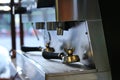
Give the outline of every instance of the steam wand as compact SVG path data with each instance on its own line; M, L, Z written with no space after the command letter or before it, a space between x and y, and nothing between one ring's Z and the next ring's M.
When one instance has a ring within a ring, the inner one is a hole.
M46 25L45 25L46 28L45 29L44 34L45 34L44 38L46 40L46 45L45 46L47 47L45 49L41 47L27 47L27 46L22 46L21 49L23 52L29 52L29 51L43 51L43 50L47 52L54 52L55 51L54 48L50 47L51 37L50 33L47 31L47 28ZM38 40L39 40L39 38L35 30L35 29L32 22L32 26ZM46 37L48 37L47 40L46 40ZM46 36L46 35L48 35ZM48 40L49 39L49 40Z
M35 24L31 23L33 30L38 41L39 39L39 38L35 28L34 29L34 25Z

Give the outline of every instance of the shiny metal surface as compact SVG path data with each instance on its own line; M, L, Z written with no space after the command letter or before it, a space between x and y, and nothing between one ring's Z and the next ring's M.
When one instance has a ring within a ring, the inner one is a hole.
M28 76L30 80L48 80L50 77L55 76L53 77L58 76L60 76L64 74L67 75L78 74L87 73L96 72L96 70L95 69L91 70L89 70L82 64L78 62L78 63L73 64L69 65L69 64L67 65L60 62L62 61L58 60L47 60L42 57L41 54L40 54L36 56L33 52L33 56L32 54L27 54L21 51L17 51L17 66L20 70L21 67L21 74L25 74L27 78ZM96 77L95 74L94 77ZM58 77L57 79L59 79Z
M44 33L46 28L42 27L38 24L41 24L41 22L46 23L47 23L47 31L50 33L51 37L50 46L54 48L56 53L66 52L64 50L64 48L70 49L73 48L75 49L74 54L79 56L80 60L78 63L84 65L85 68L82 70L84 71L89 68L89 70L95 70L96 74L93 73L92 77L93 78L89 80L111 80L110 68L109 65L107 51L105 43L104 32L103 33L102 23L99 6L98 1L99 0L56 0L56 7L47 9L45 8L41 8L37 10L42 12L36 15L33 15L34 12L33 12L28 16L23 15L23 19L28 19L26 20L27 21L23 20L23 23L32 22L36 23L37 21L37 26L36 24L37 29L42 29L43 33L42 37L45 41L50 36L46 37L47 35ZM46 60L41 57L36 59L36 57L33 58L33 56L31 57L34 60L32 61L25 56L21 55L21 60L24 60L22 64L23 65L22 68L25 73L33 80L36 78L36 79L47 80L49 76L50 77L49 80L62 80L62 79L66 80L70 79L75 80L83 79L81 80L87 80L91 77L85 75L84 78L80 78L80 76L84 76L80 74L70 76L71 74L72 73L68 73L71 71L71 68L67 66L63 65L60 61L52 60ZM77 70L81 68L81 66L79 66L76 68L72 68L75 72L76 74L76 69L78 69ZM53 10L53 13L51 14L53 18L48 14L49 12L49 10ZM64 78L64 77L60 75L64 75L62 74L69 75L69 77L68 76ZM63 23L64 26L61 27L60 25L59 27L59 23ZM60 69L59 66L65 67L67 68ZM69 1L69 4L67 4L71 6L66 6L67 1ZM26 68L24 67L23 66L27 66L29 65L33 65L31 66ZM45 78L46 73L48 73L47 78ZM56 29L60 27L61 29L62 30L58 30ZM45 69L41 68L41 66L45 67ZM43 62L38 61L38 59L42 61L43 59ZM37 65L36 62L40 64L42 65ZM33 71L30 74L29 70ZM40 77L38 74L39 72L41 75ZM65 73L61 73L62 70ZM66 25L66 21L67 23L69 25ZM18 66L21 66L21 64L19 65L18 63ZM55 77L57 74L57 78ZM60 76L62 77L58 77L58 75ZM70 66L73 67L73 66L74 65ZM31 74L35 73L34 74L34 75ZM59 32L58 34L56 33ZM61 34L63 35L58 35ZM38 71L41 70L43 71ZM48 74L51 73L53 74ZM54 79L53 77L54 75Z
M57 18L56 16L57 19L55 20L60 21L72 21L79 20L77 21L86 20L90 20L101 19L100 11L99 7L98 0L72 0L72 4L68 6L72 7L71 8L71 13L73 13L72 15L67 18L62 17L64 18L60 18L65 15L63 14L71 14L69 13L67 13L67 9L66 8L62 8L63 9L61 10L60 11L61 8L61 7L57 7L58 6L64 6L64 4L62 4L56 5L56 6L57 11L56 9L56 14ZM64 10L66 12L62 13L61 11ZM64 1L60 1L64 3L65 2L67 1L62 0ZM59 1L58 2L59 4Z
M16 61L17 67L18 72L19 70L19 74L25 75L27 77L31 80L38 80L42 79L40 80L45 80L44 77L44 73L40 73L42 72L39 70L42 70L38 68L41 68L40 65L37 65L39 64L35 62L30 59L26 56L22 54L17 53L19 54L16 55L17 59ZM40 74L41 74L41 75L40 76Z
M104 31L103 32L102 21L100 20L97 20L93 21L88 21L87 24L89 27L88 28L89 32L90 36L89 34L91 41L91 42L93 53L95 55L93 55L96 66L96 67L98 70L99 71L109 71L110 69L108 58L107 50L105 42Z
M98 72L97 69L88 69L82 64L78 62L77 63L69 64L65 65L67 64L62 64L60 60L47 60L42 57L40 53L36 55L35 53L37 52L26 54L28 53L25 53L21 51L17 51L17 57L18 59L19 57L19 61L17 58L17 65L19 65L16 67L22 68L22 74L26 74L27 76L25 77L29 77L30 80L69 80L67 79L71 80L75 79L76 80L80 80L78 79L85 80L111 80L109 76L110 76L109 71L104 71ZM24 62L20 60L20 57L23 61L24 59Z
M58 0L54 0L56 1L56 6L54 7L47 7L43 8L31 9L31 13L23 14L22 17L23 17L22 19L23 23L30 22L28 21L35 22L41 22L48 21L46 22L57 21L76 21L91 20L101 19L101 16L99 7L98 0L70 0L70 2L71 2L69 6L72 9L69 9L69 12L72 12L70 13L69 14L66 8L62 8L62 11L61 9L60 11L61 7L57 7L59 6L63 6L65 4L61 4L67 1L62 0L62 3L58 5L59 1ZM63 12L64 10L64 14ZM72 15L69 15L70 14Z
M68 22L66 23L70 25L65 25L64 27L68 27L66 31L65 29L63 32L63 35L57 35L57 31L55 30L48 30L50 34L51 37L50 46L54 48L56 53L63 53L61 52L67 53L64 50L64 48L70 49L73 48L75 49L74 54L74 55L78 55L80 59L80 62L84 64L84 65L88 65L93 64L94 66L94 62L93 58L94 54L93 53L90 39L89 34L88 28L87 21L76 21L72 22L66 21ZM90 56L88 56L88 59L83 59L83 55L86 54L88 54L88 52ZM43 39L45 38L43 37L47 35L44 34L42 35ZM55 23L54 21L53 23ZM44 33L44 29L43 32Z

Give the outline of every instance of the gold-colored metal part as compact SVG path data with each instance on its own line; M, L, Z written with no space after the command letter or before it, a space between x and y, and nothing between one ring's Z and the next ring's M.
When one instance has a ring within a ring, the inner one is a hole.
M68 55L72 55L75 50L74 48L70 49L68 49L64 48L64 50Z
M54 52L55 51L54 48L53 48L49 46L51 44L49 43L46 44L46 49L43 49L47 52Z
M44 27L45 23L43 22L37 22L36 25L36 29L44 29Z
M58 8L59 10L58 4L58 0L54 0L57 2L55 2L56 4L55 8L56 7L55 11L56 9L56 21L59 21L59 15Z
M64 56L63 59L63 63L69 63L81 61L80 60L78 55L73 55L73 52L76 50L74 48L70 49L65 49L67 48L64 49L68 56Z
M57 27L57 35L63 35L63 29L61 27Z

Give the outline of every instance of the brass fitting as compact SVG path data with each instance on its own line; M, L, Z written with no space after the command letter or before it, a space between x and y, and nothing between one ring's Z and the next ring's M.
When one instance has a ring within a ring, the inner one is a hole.
M73 53L75 49L74 48L70 49L66 49L66 47L64 50L67 54L67 56L64 56L62 60L63 60L63 63L67 63L78 62L80 61L80 59L78 55L73 55Z
M44 51L49 52L54 52L55 51L54 48L53 48L49 46L51 44L49 43L46 44L46 49L44 49Z
M61 27L57 27L57 35L63 35L63 29Z

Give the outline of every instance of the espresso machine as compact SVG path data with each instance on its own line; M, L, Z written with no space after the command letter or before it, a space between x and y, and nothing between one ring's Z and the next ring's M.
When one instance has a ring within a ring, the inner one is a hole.
M21 50L17 50L16 59L16 63L18 71L19 69L20 74L25 76L31 80L112 80L107 51L104 34L100 12L99 6L98 4L98 0L50 0L52 3L52 1L55 3L48 5L44 6L39 4L42 4L42 0L38 0L37 3L37 9L33 9L31 13L23 14L22 16L23 20L23 24L30 22L35 26L37 30L41 30L41 37L40 46L38 47L31 47L22 45ZM40 12L37 16L32 14L36 11L40 11ZM51 15L47 13L52 10ZM38 53L37 55L34 53Z

